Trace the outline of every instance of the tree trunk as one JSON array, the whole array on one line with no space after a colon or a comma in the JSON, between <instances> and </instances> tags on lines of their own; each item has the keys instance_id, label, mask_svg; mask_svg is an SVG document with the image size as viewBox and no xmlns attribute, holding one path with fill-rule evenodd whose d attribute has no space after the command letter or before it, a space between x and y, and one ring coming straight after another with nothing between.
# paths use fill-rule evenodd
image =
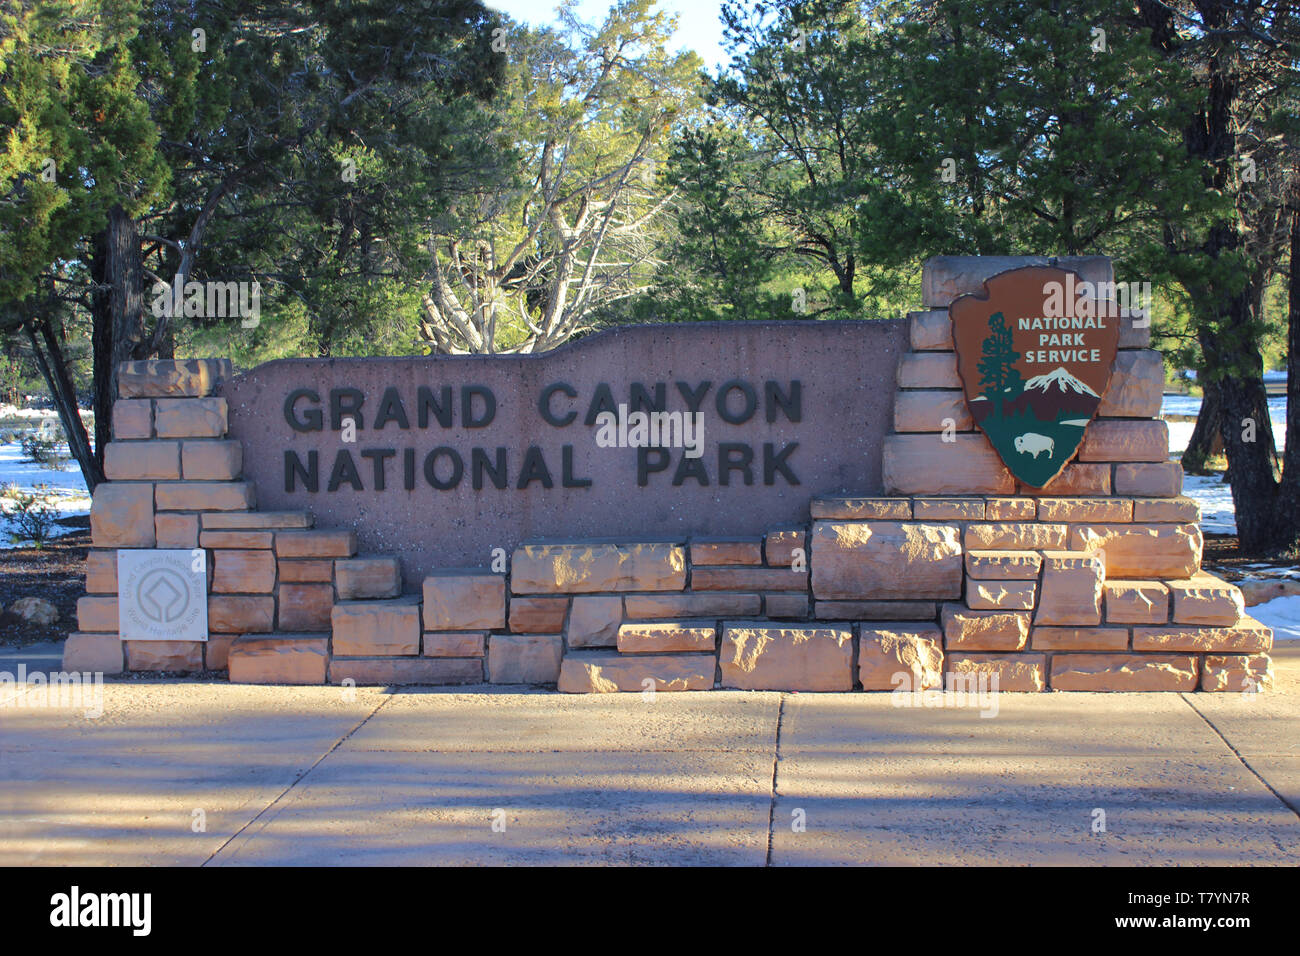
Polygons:
<instances>
[{"instance_id":1,"label":"tree trunk","mask_svg":"<svg viewBox=\"0 0 1300 956\"><path fill-rule=\"evenodd\" d=\"M92 338L95 426L95 462L102 470L104 447L111 438L112 406L117 394L117 367L120 362L148 357L144 324L141 250L137 224L119 205L110 210L107 226L96 240L91 269L96 286L92 301Z\"/></svg>"},{"instance_id":2,"label":"tree trunk","mask_svg":"<svg viewBox=\"0 0 1300 956\"><path fill-rule=\"evenodd\" d=\"M1293 516L1300 514L1300 202L1291 211L1289 282L1288 280L1288 333L1286 438L1282 478L1279 488L1277 504L1278 511ZM1284 529L1279 538L1281 547L1294 557L1300 549L1300 528L1293 517L1290 529Z\"/></svg>"},{"instance_id":3,"label":"tree trunk","mask_svg":"<svg viewBox=\"0 0 1300 956\"><path fill-rule=\"evenodd\" d=\"M1221 395L1218 383L1208 379L1202 369L1202 402L1188 446L1181 459L1184 472L1191 474L1205 474L1207 461L1210 457L1223 454L1223 443L1221 433Z\"/></svg>"},{"instance_id":4,"label":"tree trunk","mask_svg":"<svg viewBox=\"0 0 1300 956\"><path fill-rule=\"evenodd\" d=\"M88 489L92 493L99 482L103 480L102 466L91 450L89 435L80 416L76 392L67 368L67 364L57 337L51 330L49 320L45 318L29 323L26 327L34 358L45 380L68 442L70 455L77 461ZM36 334L39 327L40 339Z\"/></svg>"}]
</instances>

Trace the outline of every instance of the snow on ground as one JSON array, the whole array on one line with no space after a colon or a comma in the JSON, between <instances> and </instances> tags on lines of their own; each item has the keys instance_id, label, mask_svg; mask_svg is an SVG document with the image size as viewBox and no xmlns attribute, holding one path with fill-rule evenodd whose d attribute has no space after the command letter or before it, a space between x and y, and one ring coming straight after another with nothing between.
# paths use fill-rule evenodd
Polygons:
<instances>
[{"instance_id":1,"label":"snow on ground","mask_svg":"<svg viewBox=\"0 0 1300 956\"><path fill-rule=\"evenodd\" d=\"M30 492L39 484L47 484L52 498L49 506L62 518L88 514L91 502L82 474L75 462L69 461L64 470L54 469L46 465L25 461L21 447L17 442L0 445L0 489L13 485ZM0 550L19 546L10 540L11 524L7 521L0 522ZM76 530L56 523L52 536L58 536ZM0 497L0 510L7 514L13 505L11 500Z\"/></svg>"},{"instance_id":2,"label":"snow on ground","mask_svg":"<svg viewBox=\"0 0 1300 956\"><path fill-rule=\"evenodd\" d=\"M1277 598L1265 603L1247 609L1250 615L1263 624L1273 629L1275 640L1300 640L1300 595L1290 595Z\"/></svg>"},{"instance_id":3,"label":"snow on ground","mask_svg":"<svg viewBox=\"0 0 1300 956\"><path fill-rule=\"evenodd\" d=\"M1202 401L1198 396L1182 395L1164 395L1161 411L1162 415L1194 416L1198 414ZM1271 396L1268 400L1271 424L1279 452L1285 448L1286 416L1286 396ZM1170 449L1172 454L1180 454L1186 449L1195 425L1194 420L1169 422Z\"/></svg>"}]
</instances>

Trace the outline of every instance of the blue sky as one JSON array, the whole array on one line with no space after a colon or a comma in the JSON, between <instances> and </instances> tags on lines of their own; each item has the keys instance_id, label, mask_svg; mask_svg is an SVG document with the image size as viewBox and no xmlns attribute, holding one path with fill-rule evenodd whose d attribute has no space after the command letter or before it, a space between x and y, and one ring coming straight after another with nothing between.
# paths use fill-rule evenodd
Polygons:
<instances>
[{"instance_id":1,"label":"blue sky","mask_svg":"<svg viewBox=\"0 0 1300 956\"><path fill-rule=\"evenodd\" d=\"M726 63L728 59L721 47L722 29L718 14L722 0L659 0L658 7L678 16L678 29L675 39L680 47L695 49L712 73L717 67ZM558 4L552 0L485 0L486 5L506 13L515 19L534 25L543 25L555 22L554 12ZM579 16L588 21L601 21L610 5L609 0L582 0L578 5Z\"/></svg>"}]
</instances>

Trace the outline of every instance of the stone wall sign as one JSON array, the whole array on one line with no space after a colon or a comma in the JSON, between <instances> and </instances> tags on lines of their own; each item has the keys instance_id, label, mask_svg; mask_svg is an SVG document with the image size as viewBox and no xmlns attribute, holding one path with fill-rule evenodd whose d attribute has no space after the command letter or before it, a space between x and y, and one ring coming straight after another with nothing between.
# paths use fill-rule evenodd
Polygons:
<instances>
[{"instance_id":1,"label":"stone wall sign","mask_svg":"<svg viewBox=\"0 0 1300 956\"><path fill-rule=\"evenodd\" d=\"M1109 382L1119 343L1119 311L1110 290L1082 280L1078 273L1053 267L1034 266L1002 272L985 281L983 293L963 295L950 306L959 371L971 416L1013 474L1028 485L1043 489L1059 474L1077 450Z\"/></svg>"},{"instance_id":2,"label":"stone wall sign","mask_svg":"<svg viewBox=\"0 0 1300 956\"><path fill-rule=\"evenodd\" d=\"M197 550L145 549L121 549L117 553L119 627L122 640L151 641L207 641L207 581L205 552Z\"/></svg>"}]
</instances>

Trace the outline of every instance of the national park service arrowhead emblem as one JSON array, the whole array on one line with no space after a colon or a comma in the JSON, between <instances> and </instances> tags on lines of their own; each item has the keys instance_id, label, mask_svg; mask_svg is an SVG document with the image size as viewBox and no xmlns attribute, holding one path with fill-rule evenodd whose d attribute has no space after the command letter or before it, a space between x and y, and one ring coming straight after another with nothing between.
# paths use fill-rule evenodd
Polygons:
<instances>
[{"instance_id":1,"label":"national park service arrowhead emblem","mask_svg":"<svg viewBox=\"0 0 1300 956\"><path fill-rule=\"evenodd\" d=\"M984 293L961 295L950 307L958 368L970 414L1016 479L1035 488L1046 488L1073 457L1109 383L1118 347L1120 315L1111 288L1084 281L1076 272L1048 266L1029 266L997 274L984 282Z\"/></svg>"}]
</instances>

